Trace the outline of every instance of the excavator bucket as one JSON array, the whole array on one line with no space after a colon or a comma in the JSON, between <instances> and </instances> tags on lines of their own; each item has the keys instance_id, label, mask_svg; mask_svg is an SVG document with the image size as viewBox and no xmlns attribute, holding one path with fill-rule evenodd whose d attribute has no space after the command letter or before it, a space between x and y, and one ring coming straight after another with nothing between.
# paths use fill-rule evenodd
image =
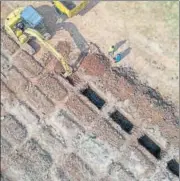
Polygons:
<instances>
[{"instance_id":1,"label":"excavator bucket","mask_svg":"<svg viewBox=\"0 0 180 181\"><path fill-rule=\"evenodd\" d=\"M56 7L57 12L60 12L66 15L70 18L76 15L87 6L88 2L89 1L53 1L52 4L53 2L55 9Z\"/></svg>"}]
</instances>

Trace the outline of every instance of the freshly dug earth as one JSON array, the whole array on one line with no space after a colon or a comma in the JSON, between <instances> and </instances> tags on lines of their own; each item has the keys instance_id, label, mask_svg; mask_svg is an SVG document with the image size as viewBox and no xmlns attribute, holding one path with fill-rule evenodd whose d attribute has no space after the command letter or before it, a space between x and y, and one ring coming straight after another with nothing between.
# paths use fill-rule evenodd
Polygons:
<instances>
[{"instance_id":1,"label":"freshly dug earth","mask_svg":"<svg viewBox=\"0 0 180 181\"><path fill-rule=\"evenodd\" d=\"M70 43L69 43L66 41L59 41L56 47L56 49L60 54L61 52L61 55L67 58L68 58L71 51L71 48Z\"/></svg>"},{"instance_id":2,"label":"freshly dug earth","mask_svg":"<svg viewBox=\"0 0 180 181\"><path fill-rule=\"evenodd\" d=\"M115 97L120 99L121 101L130 100L133 105L139 110L138 108L141 107L141 111L138 111L141 116L145 118L152 118L154 122L158 123L162 120L168 120L175 125L179 122L177 116L177 110L173 104L162 97L160 93L156 90L144 84L142 84L137 75L132 68L123 67L115 68L111 69L108 58L104 56L102 52L98 48L98 53L88 54L84 59L81 65L86 74L92 76L96 76L99 78L96 80L92 79L95 84L102 90L106 92L110 91Z\"/></svg>"},{"instance_id":3,"label":"freshly dug earth","mask_svg":"<svg viewBox=\"0 0 180 181\"><path fill-rule=\"evenodd\" d=\"M66 60L68 63L69 57L69 55L71 51L71 47L69 43L65 41L59 41L57 47L56 45L56 49L60 54L61 52L61 54ZM59 74L66 72L64 70L64 69L61 64L60 61L57 61L56 65L55 66L55 72Z\"/></svg>"},{"instance_id":4,"label":"freshly dug earth","mask_svg":"<svg viewBox=\"0 0 180 181\"><path fill-rule=\"evenodd\" d=\"M45 66L50 62L52 61L57 62L58 61L56 57L55 57L49 52L45 52L47 53L44 53L41 59L43 63L42 62L43 66Z\"/></svg>"},{"instance_id":5,"label":"freshly dug earth","mask_svg":"<svg viewBox=\"0 0 180 181\"><path fill-rule=\"evenodd\" d=\"M167 130L162 133L165 138L169 138L173 140L173 136L177 136L178 131L177 130L172 134L167 134L173 128L175 130L178 122L177 114L175 114L175 110L174 105L166 101L157 90L153 89L147 85L141 83L136 74L132 69L126 67L122 67L116 68L111 69L109 65L108 66L108 61L103 61L102 57L97 57L96 54L89 54L84 60L81 65L81 69L78 71L85 71L89 76L86 81L93 81L96 86L102 91L106 93L111 92L112 95L121 101L123 101L126 107L129 114L132 114L134 119L137 120L137 124L141 124L141 120L145 120L148 124L157 125L163 130ZM98 55L104 55L101 51ZM169 126L165 126L168 122ZM178 144L175 141L174 144ZM143 119L138 120L140 118L139 117ZM96 79L93 77L96 76Z\"/></svg>"},{"instance_id":6,"label":"freshly dug earth","mask_svg":"<svg viewBox=\"0 0 180 181\"><path fill-rule=\"evenodd\" d=\"M44 54L41 60L42 63L43 61L43 66L46 66L46 70L47 69L51 71L55 71L55 73L60 74L64 73L64 70L59 60L49 52L48 52Z\"/></svg>"},{"instance_id":7,"label":"freshly dug earth","mask_svg":"<svg viewBox=\"0 0 180 181\"><path fill-rule=\"evenodd\" d=\"M61 74L65 72L63 67L60 62L60 60L59 60L53 55L49 52L45 53L44 52L42 59L41 57L41 61L43 65L44 66L45 66L51 63L52 64L54 65L54 71L59 74ZM67 61L68 61L71 47L69 43L65 41L59 41L57 47L56 45L56 49L66 60Z\"/></svg>"},{"instance_id":8,"label":"freshly dug earth","mask_svg":"<svg viewBox=\"0 0 180 181\"><path fill-rule=\"evenodd\" d=\"M150 87L145 84L142 84L138 79L138 77L135 72L131 68L119 67L120 68L115 68L114 70L118 75L119 76L125 78L129 84L133 87L134 87L135 92L139 92L140 97L146 97L147 101L148 99L150 103L153 103L156 108L162 108L163 112L164 110L165 117L166 119L170 119L174 120L175 123L178 123L177 114L178 116L178 109L173 103L166 100L166 98L163 98L161 94L156 90ZM137 95L136 96L137 98Z\"/></svg>"},{"instance_id":9,"label":"freshly dug earth","mask_svg":"<svg viewBox=\"0 0 180 181\"><path fill-rule=\"evenodd\" d=\"M57 101L61 101L66 95L66 91L64 87L54 78L50 76L46 76L41 79L40 78L39 84L40 90L41 88L46 95L48 97L53 100Z\"/></svg>"},{"instance_id":10,"label":"freshly dug earth","mask_svg":"<svg viewBox=\"0 0 180 181\"><path fill-rule=\"evenodd\" d=\"M102 55L98 54L88 54L84 59L81 65L81 68L83 68L85 72L86 73L93 76L99 76L104 75L105 71L109 69L109 63L106 58Z\"/></svg>"}]
</instances>

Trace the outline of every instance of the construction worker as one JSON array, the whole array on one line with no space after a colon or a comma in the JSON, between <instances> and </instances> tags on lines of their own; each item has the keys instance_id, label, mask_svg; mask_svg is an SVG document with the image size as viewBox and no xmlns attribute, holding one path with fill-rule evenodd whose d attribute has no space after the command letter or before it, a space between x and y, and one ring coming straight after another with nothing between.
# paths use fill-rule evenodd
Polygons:
<instances>
[{"instance_id":1,"label":"construction worker","mask_svg":"<svg viewBox=\"0 0 180 181\"><path fill-rule=\"evenodd\" d=\"M115 61L115 63L118 63L122 58L121 54L120 53L116 55L117 56L113 58Z\"/></svg>"},{"instance_id":2,"label":"construction worker","mask_svg":"<svg viewBox=\"0 0 180 181\"><path fill-rule=\"evenodd\" d=\"M112 58L115 52L115 46L112 46L109 48L108 55L110 55Z\"/></svg>"}]
</instances>

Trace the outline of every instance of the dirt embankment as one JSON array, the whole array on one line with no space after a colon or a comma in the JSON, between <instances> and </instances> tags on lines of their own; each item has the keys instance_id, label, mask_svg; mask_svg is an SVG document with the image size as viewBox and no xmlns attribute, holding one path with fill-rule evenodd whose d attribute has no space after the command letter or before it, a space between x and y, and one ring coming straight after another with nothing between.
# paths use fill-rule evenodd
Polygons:
<instances>
[{"instance_id":1,"label":"dirt embankment","mask_svg":"<svg viewBox=\"0 0 180 181\"><path fill-rule=\"evenodd\" d=\"M161 94L156 90L145 84L143 84L138 80L138 76L137 75L133 70L132 68L118 67L120 68L114 68L113 71L115 71L120 77L124 77L127 81L135 87L135 89L139 91L143 94L147 96L147 98L157 106L162 108L165 111L167 118L173 119L177 124L179 123L178 114L178 109L172 102L165 100L167 98L163 98Z\"/></svg>"},{"instance_id":2,"label":"dirt embankment","mask_svg":"<svg viewBox=\"0 0 180 181\"><path fill-rule=\"evenodd\" d=\"M53 69L56 73L61 74L65 72L63 67L60 61L61 60L59 60L53 55L51 54L53 53L48 52L46 53L44 53L41 59L41 62L43 62L43 66L45 66L51 62L52 65L53 63ZM58 52L64 57L67 62L69 61L69 55L71 51L71 47L69 43L66 41L59 41L56 47L55 47L57 51Z\"/></svg>"},{"instance_id":3,"label":"dirt embankment","mask_svg":"<svg viewBox=\"0 0 180 181\"><path fill-rule=\"evenodd\" d=\"M82 69L83 68L85 72L86 73L93 76L102 76L105 72L108 68L109 70L109 66L107 61L105 61L106 57L102 55L98 54L89 54L89 55L85 57L81 65Z\"/></svg>"},{"instance_id":4,"label":"dirt embankment","mask_svg":"<svg viewBox=\"0 0 180 181\"><path fill-rule=\"evenodd\" d=\"M172 102L168 101L169 99L165 97L162 97L161 93L146 84L144 84L139 80L138 75L133 69L129 67L125 67L111 68L110 64L110 60L100 50L97 45L91 43L90 46L89 54L85 57L80 66L80 69L86 74L92 77L92 80L97 84L99 88L106 92L106 91L110 91L113 95L121 100L131 99L132 100L139 104L143 104L140 106L143 110L148 107L148 111L151 112L150 104L154 103L154 109L158 110L163 114L163 119L170 120L173 124L177 125L179 121L178 116L178 106L173 104ZM96 77L98 81L93 78ZM146 112L147 116L149 114ZM142 111L143 112L146 110Z\"/></svg>"}]
</instances>

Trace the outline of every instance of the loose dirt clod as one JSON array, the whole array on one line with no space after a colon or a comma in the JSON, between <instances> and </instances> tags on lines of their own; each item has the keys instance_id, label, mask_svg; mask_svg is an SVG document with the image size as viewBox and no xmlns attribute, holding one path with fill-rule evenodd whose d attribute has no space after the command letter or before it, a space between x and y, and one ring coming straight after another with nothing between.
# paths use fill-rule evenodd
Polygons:
<instances>
[{"instance_id":1,"label":"loose dirt clod","mask_svg":"<svg viewBox=\"0 0 180 181\"><path fill-rule=\"evenodd\" d=\"M105 72L109 67L109 61L108 63L107 58L100 54L88 54L84 59L81 65L81 66L87 74L95 76L99 76L104 74Z\"/></svg>"},{"instance_id":2,"label":"loose dirt clod","mask_svg":"<svg viewBox=\"0 0 180 181\"><path fill-rule=\"evenodd\" d=\"M132 68L120 67L118 68L114 68L113 71L115 71L120 77L124 77L134 88L136 92L139 91L139 92L147 97L147 99L154 103L155 105L161 108L165 111L165 115L166 119L171 119L175 121L173 122L177 124L179 121L177 117L175 115L177 111L175 107L172 102L169 101L164 99L160 93L156 90L145 84L144 84L138 80L138 76L137 75L133 70Z\"/></svg>"},{"instance_id":3,"label":"loose dirt clod","mask_svg":"<svg viewBox=\"0 0 180 181\"><path fill-rule=\"evenodd\" d=\"M69 43L66 41L59 41L56 47L56 49L60 54L61 52L62 56L66 57L67 58L68 58L71 51L71 48L70 43Z\"/></svg>"},{"instance_id":4,"label":"loose dirt clod","mask_svg":"<svg viewBox=\"0 0 180 181\"><path fill-rule=\"evenodd\" d=\"M43 66L45 66L50 62L54 62L55 64L54 70L57 74L61 74L65 72L65 71L60 61L61 60L58 60L54 55L53 56L51 52L46 52L48 53L44 53L42 58L41 59L43 63ZM69 56L71 49L71 47L69 43L65 41L59 41L57 46L56 47L57 52L61 54L68 63L69 60Z\"/></svg>"}]
</instances>

